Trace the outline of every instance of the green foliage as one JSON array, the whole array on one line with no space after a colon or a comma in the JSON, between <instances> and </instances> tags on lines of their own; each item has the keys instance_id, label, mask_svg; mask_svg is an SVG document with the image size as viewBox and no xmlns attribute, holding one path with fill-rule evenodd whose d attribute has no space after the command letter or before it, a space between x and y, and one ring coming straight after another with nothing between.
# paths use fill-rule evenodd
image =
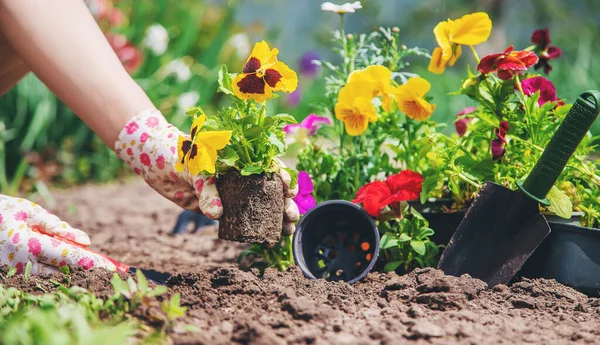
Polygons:
<instances>
[{"instance_id":1,"label":"green foliage","mask_svg":"<svg viewBox=\"0 0 600 345\"><path fill-rule=\"evenodd\" d=\"M287 114L268 115L267 103L257 103L251 100L241 100L233 96L232 83L235 74L229 74L226 66L222 65L218 75L219 91L231 96L232 104L223 108L214 116L209 116L201 131L217 131L228 130L232 131L230 143L222 150L218 151L217 172L223 172L233 168L239 171L244 176L255 174L279 172L280 166L274 158L282 155L287 147L284 140L283 127L290 123L296 123L295 117ZM188 115L195 117L204 114L202 108L196 107L188 110Z\"/></svg>"},{"instance_id":2,"label":"green foliage","mask_svg":"<svg viewBox=\"0 0 600 345\"><path fill-rule=\"evenodd\" d=\"M166 293L166 287L149 288L146 279L140 271L136 272L137 283L130 277L127 281L123 281L116 274L111 283L115 291L114 295L105 300L97 297L83 288L75 286L69 288L56 282L57 288L56 292L39 295L32 295L11 287L6 287L0 284L0 344L10 345L17 344L121 344L129 343L150 344L164 343L166 339L165 329L173 326L173 322L185 314L185 308L180 306L180 298L177 293L171 299L163 298L162 305L156 297ZM157 320L163 324L160 330L147 329L142 322L151 322L155 325ZM152 310L145 315L151 319L139 320L133 316L141 310Z\"/></svg>"},{"instance_id":3,"label":"green foliage","mask_svg":"<svg viewBox=\"0 0 600 345\"><path fill-rule=\"evenodd\" d=\"M380 245L380 252L384 256L386 263L384 267L384 272L395 271L402 273L409 272L412 268L417 267L435 266L440 248L428 238L435 233L429 226L428 222L413 208L408 208L403 212L404 216L402 219L395 219L390 221L378 223L378 227L382 235Z\"/></svg>"},{"instance_id":4,"label":"green foliage","mask_svg":"<svg viewBox=\"0 0 600 345\"><path fill-rule=\"evenodd\" d=\"M452 139L442 135L435 136L435 155L440 158L439 169L436 173L441 183L429 191L430 196L440 195L454 200L454 208L464 208L472 201L482 183L489 180L514 190L517 186L515 182L524 180L537 162L545 148L569 111L571 104L560 105L555 102L547 102L540 106L538 102L540 91L530 96L525 96L514 85L520 81L514 79L503 81L492 75L473 75L469 70L469 75L456 95L465 95L478 104L477 110L466 117L471 119L465 136L461 138L455 135ZM588 133L563 172L549 196L554 205L544 211L565 218L570 218L573 211L584 211L582 225L592 227L600 226L600 218L597 210L600 193L600 177L598 173L598 162L592 162L589 158L597 146L597 138ZM510 127L507 136L506 152L499 161L494 162L490 147L491 142L497 137L495 133L501 121L507 121ZM526 74L520 79L524 80L536 75Z\"/></svg>"},{"instance_id":5,"label":"green foliage","mask_svg":"<svg viewBox=\"0 0 600 345\"><path fill-rule=\"evenodd\" d=\"M292 247L292 236L283 236L280 242L269 248L254 243L250 248L242 252L238 257L238 263L241 263L243 259L250 261L250 266L263 270L267 267L271 267L276 268L281 271L285 270L294 263Z\"/></svg>"},{"instance_id":6,"label":"green foliage","mask_svg":"<svg viewBox=\"0 0 600 345\"><path fill-rule=\"evenodd\" d=\"M407 169L432 176L424 182L437 187L436 160L422 159L433 149L437 128L444 127L428 120L419 121L409 118L394 105L388 112L382 106L381 102L377 97L378 121L369 124L365 133L354 137L347 135L343 123L335 118L335 107L340 89L345 86L351 72L375 65L383 65L392 72L392 85L398 85L417 75L404 71L409 65L409 57L430 57L426 50L419 48L408 48L400 43L400 30L396 28L379 28L370 34L346 35L342 29L334 33L335 52L339 54L342 62L338 65L325 61L320 63L330 72L325 78L326 97L316 113L333 117L333 127L320 129L315 137L321 137L323 141L312 140L298 155L297 169L309 173L315 185L314 195L318 203L333 199L353 200L363 185ZM433 265L438 249L429 239L433 232L422 217L409 213L378 220L378 225L387 246L381 249L382 256L388 263L387 270L408 269L418 266ZM398 240L408 238L407 242Z\"/></svg>"}]
</instances>

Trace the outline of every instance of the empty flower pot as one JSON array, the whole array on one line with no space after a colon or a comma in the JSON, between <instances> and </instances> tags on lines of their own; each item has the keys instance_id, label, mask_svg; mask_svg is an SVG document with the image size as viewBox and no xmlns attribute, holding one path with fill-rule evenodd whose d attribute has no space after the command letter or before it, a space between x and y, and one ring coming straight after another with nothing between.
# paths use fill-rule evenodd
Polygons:
<instances>
[{"instance_id":1,"label":"empty flower pot","mask_svg":"<svg viewBox=\"0 0 600 345\"><path fill-rule=\"evenodd\" d=\"M380 236L374 221L361 207L344 200L331 200L318 205L304 215L297 226L293 242L293 252L296 263L307 277L311 279L322 278L333 281L343 281L352 284L364 278L374 266L378 257Z\"/></svg>"}]
</instances>

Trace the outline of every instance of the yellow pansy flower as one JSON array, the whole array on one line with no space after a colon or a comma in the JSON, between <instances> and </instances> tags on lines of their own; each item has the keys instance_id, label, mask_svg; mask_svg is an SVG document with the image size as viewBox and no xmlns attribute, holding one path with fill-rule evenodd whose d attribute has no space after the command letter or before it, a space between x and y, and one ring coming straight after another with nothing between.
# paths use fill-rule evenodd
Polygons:
<instances>
[{"instance_id":1,"label":"yellow pansy flower","mask_svg":"<svg viewBox=\"0 0 600 345\"><path fill-rule=\"evenodd\" d=\"M348 83L362 83L364 87L368 87L372 89L372 97L382 96L382 107L386 112L390 111L393 99L393 95L395 92L395 88L390 84L392 73L387 67L379 65L372 65L374 66L369 66L364 69L355 71L350 74L348 79Z\"/></svg>"},{"instance_id":2,"label":"yellow pansy flower","mask_svg":"<svg viewBox=\"0 0 600 345\"><path fill-rule=\"evenodd\" d=\"M431 104L424 99L424 97L431 87L430 83L426 80L420 77L412 77L405 84L401 85L397 88L397 92L395 96L399 109L406 114L409 118L420 121L424 120L430 117L435 109L436 105L435 104Z\"/></svg>"},{"instance_id":3,"label":"yellow pansy flower","mask_svg":"<svg viewBox=\"0 0 600 345\"><path fill-rule=\"evenodd\" d=\"M206 115L202 114L195 119L192 125L189 138L180 135L178 142L178 159L175 166L176 172L183 172L187 168L190 173L194 175L198 175L203 171L213 174L215 171L215 164L217 157L217 150L224 148L230 142L232 131L214 131L200 132L200 129L203 125L206 119Z\"/></svg>"},{"instance_id":4,"label":"yellow pansy flower","mask_svg":"<svg viewBox=\"0 0 600 345\"><path fill-rule=\"evenodd\" d=\"M272 50L264 40L255 44L251 54L247 60L243 71L234 78L232 85L234 93L238 98L246 100L253 99L257 102L264 102L272 96L272 92L282 91L290 93L297 89L298 79L296 73L282 62L277 60L278 49L274 48Z\"/></svg>"},{"instance_id":5,"label":"yellow pansy flower","mask_svg":"<svg viewBox=\"0 0 600 345\"><path fill-rule=\"evenodd\" d=\"M354 83L350 83L343 87L340 91L337 104L335 106L335 112L336 118L344 122L345 128L347 133L352 136L356 136L362 134L367 128L369 122L375 122L378 120L376 109L372 102L372 90L368 85L364 85L358 81Z\"/></svg>"},{"instance_id":6,"label":"yellow pansy flower","mask_svg":"<svg viewBox=\"0 0 600 345\"><path fill-rule=\"evenodd\" d=\"M444 21L437 24L433 31L439 47L434 48L428 69L431 73L441 74L445 69L447 65L452 66L460 56L462 52L461 45L473 46L485 42L491 33L492 23L487 13L480 12L468 14L458 19Z\"/></svg>"}]
</instances>

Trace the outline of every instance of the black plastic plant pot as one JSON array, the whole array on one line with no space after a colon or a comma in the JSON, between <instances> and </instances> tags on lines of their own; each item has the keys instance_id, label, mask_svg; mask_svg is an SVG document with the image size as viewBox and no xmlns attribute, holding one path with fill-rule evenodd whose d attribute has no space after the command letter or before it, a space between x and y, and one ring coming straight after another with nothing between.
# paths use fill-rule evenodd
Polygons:
<instances>
[{"instance_id":1,"label":"black plastic plant pot","mask_svg":"<svg viewBox=\"0 0 600 345\"><path fill-rule=\"evenodd\" d=\"M524 265L518 275L530 278L543 278L554 279L560 283L574 288L588 295L597 297L600 293L600 229L587 228L567 223L550 222L551 232Z\"/></svg>"},{"instance_id":2,"label":"black plastic plant pot","mask_svg":"<svg viewBox=\"0 0 600 345\"><path fill-rule=\"evenodd\" d=\"M378 256L380 238L378 230L372 217L365 212L362 208L350 202L342 200L331 200L319 204L304 215L297 225L293 243L293 252L296 263L307 278L314 279L322 278L332 281L344 281L350 284L360 281L371 271L375 264Z\"/></svg>"}]
</instances>

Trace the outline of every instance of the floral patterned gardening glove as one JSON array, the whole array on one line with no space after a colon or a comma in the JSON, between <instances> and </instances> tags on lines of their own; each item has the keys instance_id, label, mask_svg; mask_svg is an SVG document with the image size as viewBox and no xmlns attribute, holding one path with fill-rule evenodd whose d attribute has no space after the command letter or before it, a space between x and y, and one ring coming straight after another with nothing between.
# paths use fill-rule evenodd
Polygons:
<instances>
[{"instance_id":1,"label":"floral patterned gardening glove","mask_svg":"<svg viewBox=\"0 0 600 345\"><path fill-rule=\"evenodd\" d=\"M127 267L115 261L95 253L86 248L90 245L90 239L87 234L80 230L73 228L35 203L24 199L0 195L0 266L5 265L16 268L18 273L22 273L27 263L32 262L31 274L48 273L56 272L58 268L65 265L87 269L96 268L102 268L114 271L127 271Z\"/></svg>"},{"instance_id":2,"label":"floral patterned gardening glove","mask_svg":"<svg viewBox=\"0 0 600 345\"><path fill-rule=\"evenodd\" d=\"M217 190L215 176L209 176L193 174L186 169L182 172L176 172L175 167L178 160L178 146L180 134L189 139L190 135L185 135L178 129L169 123L157 109L148 109L130 119L120 134L115 145L115 153L130 166L136 174L142 176L149 185L163 196L185 209L196 211L200 211L210 218L216 220L220 218L223 212L222 204ZM289 188L291 180L290 176L285 170L281 169L280 174L284 183L285 202L284 225L283 233L288 235L294 232L294 224L299 218L298 208L292 199L297 194L297 187L293 189ZM185 140L182 145L186 142L191 144L190 140Z\"/></svg>"}]
</instances>

